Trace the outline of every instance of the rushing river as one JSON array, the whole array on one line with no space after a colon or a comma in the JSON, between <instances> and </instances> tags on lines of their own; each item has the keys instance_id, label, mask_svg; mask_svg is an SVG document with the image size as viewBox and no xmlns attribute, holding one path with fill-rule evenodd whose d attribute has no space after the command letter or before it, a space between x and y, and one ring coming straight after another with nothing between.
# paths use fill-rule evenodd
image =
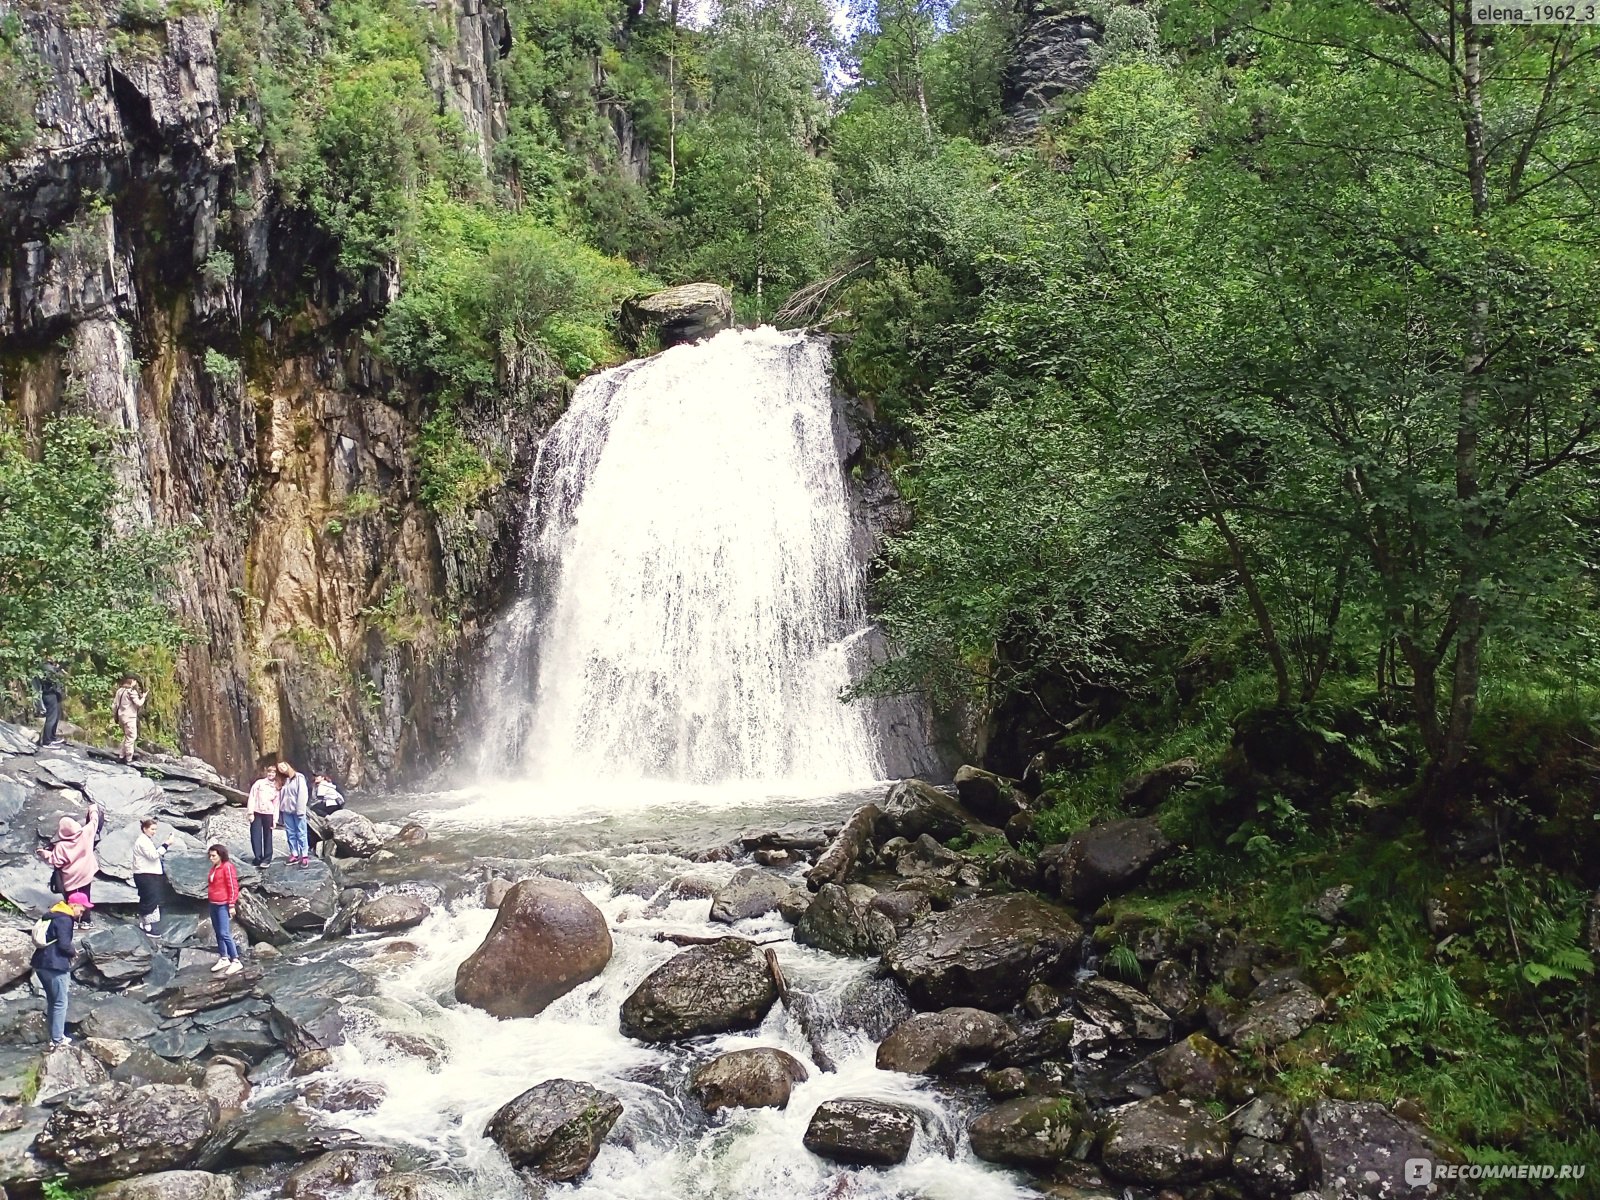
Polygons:
<instances>
[{"instance_id":1,"label":"rushing river","mask_svg":"<svg viewBox=\"0 0 1600 1200\"><path fill-rule=\"evenodd\" d=\"M779 1200L820 1197L992 1200L1029 1195L1011 1175L975 1160L964 1137L972 1091L874 1067L876 1042L908 1009L896 986L866 961L844 959L796 945L778 913L742 923L732 931L775 947L793 993L803 997L833 1071L818 1064L812 1039L781 1003L757 1030L675 1046L652 1046L625 1038L619 1030L618 1007L644 976L678 950L656 933L723 934L730 927L709 923L709 898L673 898L727 880L739 863L694 861L744 831L833 825L878 788L817 799L779 796L753 802L729 790L612 793L589 807L550 799L554 815L527 816L534 790L520 787L439 796L390 798L371 813L382 820L415 817L430 826L430 850L444 857L441 882L467 860L493 859L511 874L536 870L575 880L609 918L616 950L604 973L532 1019L499 1020L453 1000L455 969L485 936L493 919L475 882L402 937L348 943L355 960L378 979L377 996L356 1003L370 1013L319 1079L380 1083L386 1098L373 1112L344 1114L343 1124L375 1140L412 1148L417 1164L439 1173L451 1196L522 1200L523 1186L482 1131L497 1108L537 1082L558 1077L590 1082L618 1096L626 1110L586 1178L551 1195L622 1200ZM805 1150L801 1138L817 1105L837 1097L881 1098L916 1106L926 1119L907 1163L892 1169L846 1169ZM725 1051L752 1046L781 1046L807 1065L811 1078L796 1087L787 1109L736 1110L708 1118L687 1090L692 1067ZM383 1038L393 1031L419 1037L438 1050L436 1062L396 1051Z\"/></svg>"}]
</instances>

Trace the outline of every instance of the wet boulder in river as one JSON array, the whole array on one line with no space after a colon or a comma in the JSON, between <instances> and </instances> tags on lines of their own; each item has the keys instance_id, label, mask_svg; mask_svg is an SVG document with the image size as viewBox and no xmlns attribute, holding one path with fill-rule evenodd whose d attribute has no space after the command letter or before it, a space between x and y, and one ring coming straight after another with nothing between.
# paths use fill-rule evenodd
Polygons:
<instances>
[{"instance_id":1,"label":"wet boulder in river","mask_svg":"<svg viewBox=\"0 0 1600 1200\"><path fill-rule=\"evenodd\" d=\"M964 765L958 769L954 777L954 783L961 805L982 819L995 825L1004 826L1009 820L1028 808L1027 799L1015 781L970 765Z\"/></svg>"},{"instance_id":2,"label":"wet boulder in river","mask_svg":"<svg viewBox=\"0 0 1600 1200\"><path fill-rule=\"evenodd\" d=\"M355 927L364 932L392 933L412 928L422 923L430 913L431 907L427 900L419 895L407 893L389 893L366 901L355 914Z\"/></svg>"},{"instance_id":3,"label":"wet boulder in river","mask_svg":"<svg viewBox=\"0 0 1600 1200\"><path fill-rule=\"evenodd\" d=\"M363 815L346 809L341 809L330 815L328 821L333 843L338 854L349 857L369 857L384 847L384 838L373 822Z\"/></svg>"},{"instance_id":4,"label":"wet boulder in river","mask_svg":"<svg viewBox=\"0 0 1600 1200\"><path fill-rule=\"evenodd\" d=\"M874 950L864 910L854 901L845 888L833 883L824 883L795 925L794 937L796 942L842 956L868 957Z\"/></svg>"},{"instance_id":5,"label":"wet boulder in river","mask_svg":"<svg viewBox=\"0 0 1600 1200\"><path fill-rule=\"evenodd\" d=\"M730 936L714 943L685 949L651 973L623 1003L620 1015L622 1033L644 1041L658 1042L756 1027L778 998L777 987L763 952L754 943Z\"/></svg>"},{"instance_id":6,"label":"wet boulder in river","mask_svg":"<svg viewBox=\"0 0 1600 1200\"><path fill-rule=\"evenodd\" d=\"M1027 895L972 900L918 921L885 955L886 964L920 1009L941 1009L962 1003L1001 1012L1014 1006L1033 983L1059 981L1071 972L1082 936L1082 929L1066 912Z\"/></svg>"},{"instance_id":7,"label":"wet boulder in river","mask_svg":"<svg viewBox=\"0 0 1600 1200\"><path fill-rule=\"evenodd\" d=\"M876 1063L879 1069L906 1073L935 1075L944 1073L976 1060L987 1059L1014 1039L1015 1034L1009 1023L1001 1017L978 1009L957 1007L934 1013L918 1013L901 1022L878 1047Z\"/></svg>"},{"instance_id":8,"label":"wet boulder in river","mask_svg":"<svg viewBox=\"0 0 1600 1200\"><path fill-rule=\"evenodd\" d=\"M806 1068L790 1054L776 1048L763 1047L734 1051L720 1056L696 1070L691 1080L691 1089L709 1114L727 1108L786 1107L794 1084L808 1079Z\"/></svg>"},{"instance_id":9,"label":"wet boulder in river","mask_svg":"<svg viewBox=\"0 0 1600 1200\"><path fill-rule=\"evenodd\" d=\"M941 842L966 833L975 822L951 796L919 779L911 778L896 783L890 790L882 806L883 823L896 834L910 840L926 834Z\"/></svg>"},{"instance_id":10,"label":"wet boulder in river","mask_svg":"<svg viewBox=\"0 0 1600 1200\"><path fill-rule=\"evenodd\" d=\"M604 1139L624 1110L618 1098L586 1083L556 1078L539 1084L510 1101L493 1115L484 1134L496 1143L515 1167L532 1170L548 1179L562 1183L583 1176L596 1157Z\"/></svg>"},{"instance_id":11,"label":"wet boulder in river","mask_svg":"<svg viewBox=\"0 0 1600 1200\"><path fill-rule=\"evenodd\" d=\"M825 1102L816 1110L803 1138L804 1145L814 1153L829 1160L855 1166L892 1166L905 1161L914 1139L919 1120L914 1111L904 1106L865 1099L842 1099Z\"/></svg>"},{"instance_id":12,"label":"wet boulder in river","mask_svg":"<svg viewBox=\"0 0 1600 1200\"><path fill-rule=\"evenodd\" d=\"M716 891L710 914L710 920L730 924L742 920L762 916L776 908L793 886L776 873L758 868L743 868L735 873L729 882Z\"/></svg>"},{"instance_id":13,"label":"wet boulder in river","mask_svg":"<svg viewBox=\"0 0 1600 1200\"><path fill-rule=\"evenodd\" d=\"M455 998L502 1018L535 1016L564 994L599 975L611 958L612 940L604 914L574 886L548 879L536 878L520 881L505 895L487 939L457 970Z\"/></svg>"}]
</instances>

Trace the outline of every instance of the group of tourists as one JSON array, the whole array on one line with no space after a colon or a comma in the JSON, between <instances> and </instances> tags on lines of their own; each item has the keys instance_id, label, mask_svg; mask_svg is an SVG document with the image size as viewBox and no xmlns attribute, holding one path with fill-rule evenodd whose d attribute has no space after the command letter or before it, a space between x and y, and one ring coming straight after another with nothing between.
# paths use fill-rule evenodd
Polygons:
<instances>
[{"instance_id":1,"label":"group of tourists","mask_svg":"<svg viewBox=\"0 0 1600 1200\"><path fill-rule=\"evenodd\" d=\"M120 679L112 703L112 714L123 734L117 758L120 762L131 765L134 760L140 715L150 699L148 691L136 676L129 674ZM61 745L63 740L57 735L65 696L65 671L58 662L50 661L44 665L34 683L38 692L36 714L44 719L39 744L45 747Z\"/></svg>"},{"instance_id":2,"label":"group of tourists","mask_svg":"<svg viewBox=\"0 0 1600 1200\"><path fill-rule=\"evenodd\" d=\"M62 898L34 925L32 965L44 997L51 1048L64 1046L70 972L75 958L74 932L91 925L93 882L100 868L97 848L105 825L100 807L91 802L82 817L61 816L51 846L37 850L38 859L52 868L49 888ZM266 764L248 796L253 856L258 867L273 861L273 830L281 821L289 842L289 864L309 864L309 811L326 815L344 806L344 799L330 778L319 774L311 780L285 760ZM227 846L219 843L208 846L207 900L218 956L212 972L237 975L243 968L232 927L240 895L239 877ZM164 858L179 840L173 836L157 842L158 821L145 816L133 848L132 873L138 896L138 924L147 934L157 931L166 884ZM144 702L142 690L133 701L133 724ZM131 755L131 742L124 742L124 755ZM134 737L124 723L125 738Z\"/></svg>"}]
</instances>

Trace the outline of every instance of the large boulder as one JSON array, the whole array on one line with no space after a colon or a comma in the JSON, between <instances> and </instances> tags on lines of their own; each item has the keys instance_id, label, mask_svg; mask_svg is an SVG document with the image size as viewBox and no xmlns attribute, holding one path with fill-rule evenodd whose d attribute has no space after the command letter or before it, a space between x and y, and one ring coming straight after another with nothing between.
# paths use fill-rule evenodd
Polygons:
<instances>
[{"instance_id":1,"label":"large boulder","mask_svg":"<svg viewBox=\"0 0 1600 1200\"><path fill-rule=\"evenodd\" d=\"M235 1200L238 1194L236 1182L229 1177L203 1171L180 1170L163 1172L117 1182L97 1190L94 1194L95 1200Z\"/></svg>"},{"instance_id":2,"label":"large boulder","mask_svg":"<svg viewBox=\"0 0 1600 1200\"><path fill-rule=\"evenodd\" d=\"M143 1039L160 1029L160 1023L148 1005L125 995L114 995L100 999L80 1024L79 1031L84 1037L126 1041Z\"/></svg>"},{"instance_id":3,"label":"large boulder","mask_svg":"<svg viewBox=\"0 0 1600 1200\"><path fill-rule=\"evenodd\" d=\"M1168 1096L1159 1096L1117 1109L1108 1122L1101 1152L1103 1166L1116 1178L1137 1184L1162 1185L1193 1183L1224 1172L1229 1162L1229 1140L1226 1129L1191 1101Z\"/></svg>"},{"instance_id":4,"label":"large boulder","mask_svg":"<svg viewBox=\"0 0 1600 1200\"><path fill-rule=\"evenodd\" d=\"M155 947L143 930L132 924L121 924L97 928L81 940L89 961L104 979L114 984L127 984L142 978L151 971Z\"/></svg>"},{"instance_id":5,"label":"large boulder","mask_svg":"<svg viewBox=\"0 0 1600 1200\"><path fill-rule=\"evenodd\" d=\"M605 1138L624 1110L618 1098L586 1083L556 1078L535 1086L497 1110L484 1133L498 1145L515 1167L532 1170L552 1181L570 1181L584 1174L596 1157Z\"/></svg>"},{"instance_id":6,"label":"large boulder","mask_svg":"<svg viewBox=\"0 0 1600 1200\"><path fill-rule=\"evenodd\" d=\"M1409 1160L1454 1161L1424 1130L1394 1115L1380 1103L1365 1101L1321 1100L1308 1107L1301 1115L1301 1137L1305 1150L1309 1187L1332 1200L1398 1200L1419 1194L1406 1179L1406 1165ZM1448 1194L1441 1188L1435 1195Z\"/></svg>"},{"instance_id":7,"label":"large boulder","mask_svg":"<svg viewBox=\"0 0 1600 1200\"><path fill-rule=\"evenodd\" d=\"M328 865L315 857L306 863L290 864L286 858L275 860L262 870L262 887L266 894L270 910L284 928L290 931L321 931L337 907L339 888Z\"/></svg>"},{"instance_id":8,"label":"large boulder","mask_svg":"<svg viewBox=\"0 0 1600 1200\"><path fill-rule=\"evenodd\" d=\"M1239 1139L1234 1145L1231 1157L1232 1172L1253 1196L1267 1198L1288 1196L1299 1188L1305 1178L1296 1147L1247 1136Z\"/></svg>"},{"instance_id":9,"label":"large boulder","mask_svg":"<svg viewBox=\"0 0 1600 1200\"><path fill-rule=\"evenodd\" d=\"M268 1165L306 1160L331 1151L358 1147L362 1139L358 1135L328 1123L297 1105L285 1103L252 1108L231 1122L205 1147L200 1164L207 1169L253 1165Z\"/></svg>"},{"instance_id":10,"label":"large boulder","mask_svg":"<svg viewBox=\"0 0 1600 1200\"><path fill-rule=\"evenodd\" d=\"M738 870L727 884L718 889L713 899L710 915L712 921L731 924L738 921L762 916L776 909L793 886L774 872L755 867L748 867Z\"/></svg>"},{"instance_id":11,"label":"large boulder","mask_svg":"<svg viewBox=\"0 0 1600 1200\"><path fill-rule=\"evenodd\" d=\"M1009 1100L979 1117L970 1128L970 1139L974 1153L985 1161L1032 1167L1047 1166L1068 1159L1086 1122L1086 1108L1080 1097L1067 1096L1027 1096Z\"/></svg>"},{"instance_id":12,"label":"large boulder","mask_svg":"<svg viewBox=\"0 0 1600 1200\"><path fill-rule=\"evenodd\" d=\"M42 1106L54 1105L63 1098L85 1088L105 1084L109 1078L105 1066L86 1049L80 1046L69 1045L49 1051L39 1065L33 1102Z\"/></svg>"},{"instance_id":13,"label":"large boulder","mask_svg":"<svg viewBox=\"0 0 1600 1200\"><path fill-rule=\"evenodd\" d=\"M42 1158L58 1165L74 1184L104 1182L188 1166L220 1123L217 1103L198 1088L179 1085L131 1086L115 1082L78 1090L62 1100L35 1141L34 1152Z\"/></svg>"},{"instance_id":14,"label":"large boulder","mask_svg":"<svg viewBox=\"0 0 1600 1200\"><path fill-rule=\"evenodd\" d=\"M824 883L795 925L794 936L796 942L838 955L866 957L875 952L867 924L866 912L852 900L845 888L833 883Z\"/></svg>"},{"instance_id":15,"label":"large boulder","mask_svg":"<svg viewBox=\"0 0 1600 1200\"><path fill-rule=\"evenodd\" d=\"M901 1022L877 1048L876 1063L878 1069L917 1074L942 1074L974 1061L988 1059L1014 1039L1016 1035L1009 1023L997 1015L974 1008L955 1007L940 1012L918 1013Z\"/></svg>"},{"instance_id":16,"label":"large boulder","mask_svg":"<svg viewBox=\"0 0 1600 1200\"><path fill-rule=\"evenodd\" d=\"M370 819L348 809L340 809L328 817L331 839L338 854L347 857L369 857L384 847L384 838Z\"/></svg>"},{"instance_id":17,"label":"large boulder","mask_svg":"<svg viewBox=\"0 0 1600 1200\"><path fill-rule=\"evenodd\" d=\"M816 1110L803 1138L804 1145L814 1153L829 1160L856 1166L892 1166L904 1161L909 1153L919 1121L915 1112L904 1106L866 1099L842 1099L825 1102Z\"/></svg>"},{"instance_id":18,"label":"large boulder","mask_svg":"<svg viewBox=\"0 0 1600 1200\"><path fill-rule=\"evenodd\" d=\"M1014 817L1028 809L1027 797L1020 790L1015 781L970 765L964 765L957 770L954 779L957 795L962 806L985 822L1003 827Z\"/></svg>"},{"instance_id":19,"label":"large boulder","mask_svg":"<svg viewBox=\"0 0 1600 1200\"><path fill-rule=\"evenodd\" d=\"M503 1018L535 1016L563 995L599 975L612 957L612 940L604 914L573 885L535 877L515 884L503 899L491 929L483 944L458 967L454 992L458 1000Z\"/></svg>"},{"instance_id":20,"label":"large boulder","mask_svg":"<svg viewBox=\"0 0 1600 1200\"><path fill-rule=\"evenodd\" d=\"M265 898L254 890L241 891L235 910L235 920L248 936L252 944L266 944L279 947L288 945L294 938L284 927Z\"/></svg>"},{"instance_id":21,"label":"large boulder","mask_svg":"<svg viewBox=\"0 0 1600 1200\"><path fill-rule=\"evenodd\" d=\"M409 893L388 893L367 901L356 911L354 920L355 928L364 932L392 933L412 928L422 923L431 912L431 906L423 896Z\"/></svg>"},{"instance_id":22,"label":"large boulder","mask_svg":"<svg viewBox=\"0 0 1600 1200\"><path fill-rule=\"evenodd\" d=\"M684 284L626 301L622 307L621 322L626 339L638 350L664 349L673 345L699 340L731 327L733 319L732 297L727 289L718 284L701 282Z\"/></svg>"},{"instance_id":23,"label":"large boulder","mask_svg":"<svg viewBox=\"0 0 1600 1200\"><path fill-rule=\"evenodd\" d=\"M651 973L623 1003L620 1016L622 1031L632 1038L657 1042L756 1027L778 998L777 988L764 954L754 943L732 936L710 944L685 949Z\"/></svg>"},{"instance_id":24,"label":"large boulder","mask_svg":"<svg viewBox=\"0 0 1600 1200\"><path fill-rule=\"evenodd\" d=\"M1058 981L1070 974L1082 936L1082 928L1065 912L1027 895L973 900L919 921L885 953L885 962L919 1008L940 1009L963 1003L998 1011L1013 1007L1033 983Z\"/></svg>"},{"instance_id":25,"label":"large boulder","mask_svg":"<svg viewBox=\"0 0 1600 1200\"><path fill-rule=\"evenodd\" d=\"M925 833L938 841L945 841L968 832L974 822L955 799L920 779L911 778L899 781L888 792L881 810L883 821L893 833L912 841Z\"/></svg>"},{"instance_id":26,"label":"large boulder","mask_svg":"<svg viewBox=\"0 0 1600 1200\"><path fill-rule=\"evenodd\" d=\"M734 1051L720 1056L696 1070L691 1079L691 1091L701 1102L707 1113L715 1113L726 1108L786 1108L794 1083L806 1081L808 1074L806 1069L796 1058L781 1050L764 1047Z\"/></svg>"},{"instance_id":27,"label":"large boulder","mask_svg":"<svg viewBox=\"0 0 1600 1200\"><path fill-rule=\"evenodd\" d=\"M1218 1024L1218 1033L1235 1048L1258 1050L1272 1049L1297 1036L1325 1014L1326 1007L1322 997L1303 981L1287 976L1278 976L1265 981L1254 990L1241 1011L1224 1017Z\"/></svg>"},{"instance_id":28,"label":"large boulder","mask_svg":"<svg viewBox=\"0 0 1600 1200\"><path fill-rule=\"evenodd\" d=\"M1053 886L1064 900L1089 907L1134 885L1155 864L1175 849L1154 817L1105 821L1073 835L1067 843L1046 848L1039 857L1046 884Z\"/></svg>"},{"instance_id":29,"label":"large boulder","mask_svg":"<svg viewBox=\"0 0 1600 1200\"><path fill-rule=\"evenodd\" d=\"M1232 1095L1237 1074L1237 1065L1232 1055L1202 1033L1196 1033L1156 1054L1153 1065L1162 1087L1181 1096L1198 1099L1214 1099Z\"/></svg>"}]
</instances>

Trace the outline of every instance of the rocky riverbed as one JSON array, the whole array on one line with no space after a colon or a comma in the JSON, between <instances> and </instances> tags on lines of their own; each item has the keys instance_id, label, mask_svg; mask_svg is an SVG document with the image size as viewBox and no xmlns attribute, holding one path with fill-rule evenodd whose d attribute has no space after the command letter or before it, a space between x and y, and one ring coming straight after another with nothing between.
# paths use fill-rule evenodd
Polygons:
<instances>
[{"instance_id":1,"label":"rocky riverbed","mask_svg":"<svg viewBox=\"0 0 1600 1200\"><path fill-rule=\"evenodd\" d=\"M0 726L0 892L14 908L0 922L0 1184L12 1197L37 1195L47 1179L140 1200L223 1200L227 1197L733 1197L1188 1198L1403 1196L1403 1160L1439 1152L1424 1130L1377 1104L1325 1100L1300 1109L1274 1090L1272 1063L1314 1032L1329 1002L1234 931L1143 923L1093 928L1093 906L1129 886L1171 849L1153 821L1109 822L1039 851L1029 836L1028 801L1010 782L963 769L955 794L912 781L819 800L640 803L626 814L494 796L389 797L320 827L313 866L244 871L240 918L252 941L243 974L219 979L201 903L204 844L247 839L237 797L204 763L165 759L128 771L81 747L37 751L24 731ZM74 975L70 1048L47 1053L26 928L49 894L33 852L57 821L92 798L108 812L95 917ZM127 862L137 817L151 812L186 842L167 862L174 895L153 938L135 927ZM1122 945L1140 964L1121 979L1093 970L1107 945Z\"/></svg>"}]
</instances>

